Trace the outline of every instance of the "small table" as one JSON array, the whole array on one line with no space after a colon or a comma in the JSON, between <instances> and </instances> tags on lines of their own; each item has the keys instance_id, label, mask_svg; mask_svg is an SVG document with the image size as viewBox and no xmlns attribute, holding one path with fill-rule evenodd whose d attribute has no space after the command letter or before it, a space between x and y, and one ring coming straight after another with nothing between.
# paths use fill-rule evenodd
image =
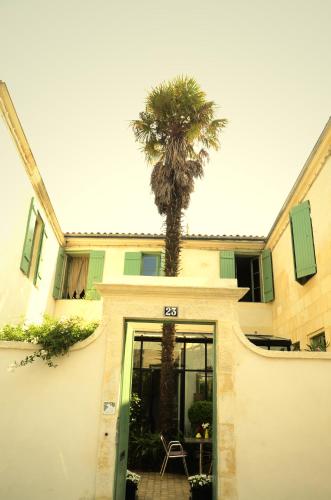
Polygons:
<instances>
[{"instance_id":1,"label":"small table","mask_svg":"<svg viewBox=\"0 0 331 500\"><path fill-rule=\"evenodd\" d=\"M203 448L203 444L208 443L212 443L212 439L210 438L195 438L185 437L183 441L189 444L199 444L199 474L202 474L202 458Z\"/></svg>"}]
</instances>

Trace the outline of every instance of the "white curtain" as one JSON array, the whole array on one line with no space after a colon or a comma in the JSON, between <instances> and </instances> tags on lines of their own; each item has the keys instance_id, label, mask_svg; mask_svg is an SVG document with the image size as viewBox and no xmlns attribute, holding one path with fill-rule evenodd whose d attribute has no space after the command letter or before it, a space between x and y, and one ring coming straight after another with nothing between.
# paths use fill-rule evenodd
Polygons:
<instances>
[{"instance_id":1,"label":"white curtain","mask_svg":"<svg viewBox=\"0 0 331 500\"><path fill-rule=\"evenodd\" d=\"M69 298L83 298L82 294L86 293L87 278L89 258L88 256L81 256L77 257L70 257L69 263L68 274L68 292Z\"/></svg>"}]
</instances>

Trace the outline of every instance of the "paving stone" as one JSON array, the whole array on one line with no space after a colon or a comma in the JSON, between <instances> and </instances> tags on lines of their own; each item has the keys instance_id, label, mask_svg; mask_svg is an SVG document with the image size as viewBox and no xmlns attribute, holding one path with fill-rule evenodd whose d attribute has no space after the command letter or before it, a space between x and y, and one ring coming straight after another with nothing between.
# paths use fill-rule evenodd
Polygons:
<instances>
[{"instance_id":1,"label":"paving stone","mask_svg":"<svg viewBox=\"0 0 331 500\"><path fill-rule=\"evenodd\" d=\"M143 472L137 472L141 477L138 490L138 500L173 500L175 497L179 500L189 500L189 486L186 475L169 474L165 473L162 479L159 473Z\"/></svg>"}]
</instances>

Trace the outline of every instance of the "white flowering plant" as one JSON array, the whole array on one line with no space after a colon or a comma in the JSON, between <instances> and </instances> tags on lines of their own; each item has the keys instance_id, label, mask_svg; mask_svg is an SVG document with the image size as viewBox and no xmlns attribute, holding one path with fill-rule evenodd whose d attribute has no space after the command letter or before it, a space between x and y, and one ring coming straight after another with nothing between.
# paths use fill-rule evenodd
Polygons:
<instances>
[{"instance_id":1,"label":"white flowering plant","mask_svg":"<svg viewBox=\"0 0 331 500\"><path fill-rule=\"evenodd\" d=\"M188 479L191 489L201 488L212 485L212 475L198 474L193 476L188 477Z\"/></svg>"},{"instance_id":2,"label":"white flowering plant","mask_svg":"<svg viewBox=\"0 0 331 500\"><path fill-rule=\"evenodd\" d=\"M136 485L138 485L138 484L140 480L140 475L137 474L129 470L127 470L126 476L126 480L129 481L130 481Z\"/></svg>"}]
</instances>

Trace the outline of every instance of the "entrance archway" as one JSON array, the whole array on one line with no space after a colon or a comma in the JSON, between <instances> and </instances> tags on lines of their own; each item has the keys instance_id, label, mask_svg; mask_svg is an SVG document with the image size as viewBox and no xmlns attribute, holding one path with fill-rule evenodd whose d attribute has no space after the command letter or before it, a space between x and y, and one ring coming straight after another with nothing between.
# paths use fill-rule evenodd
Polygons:
<instances>
[{"instance_id":1,"label":"entrance archway","mask_svg":"<svg viewBox=\"0 0 331 500\"><path fill-rule=\"evenodd\" d=\"M107 342L102 394L103 413L100 421L96 483L96 499L122 500L125 483L127 438L120 423L128 419L129 407L133 333L125 329L126 324L137 320L161 322L165 320L165 307L175 307L177 311L176 322L187 321L191 323L214 323L215 329L214 350L215 354L214 371L214 424L213 443L214 499L231 500L237 497L235 461L235 437L232 344L234 340L234 329L240 328L235 305L247 290L237 288L235 280L218 280L211 282L196 279L159 277L129 276L115 279L111 284L101 284L97 287L103 298L103 323L107 333Z\"/></svg>"}]
</instances>

